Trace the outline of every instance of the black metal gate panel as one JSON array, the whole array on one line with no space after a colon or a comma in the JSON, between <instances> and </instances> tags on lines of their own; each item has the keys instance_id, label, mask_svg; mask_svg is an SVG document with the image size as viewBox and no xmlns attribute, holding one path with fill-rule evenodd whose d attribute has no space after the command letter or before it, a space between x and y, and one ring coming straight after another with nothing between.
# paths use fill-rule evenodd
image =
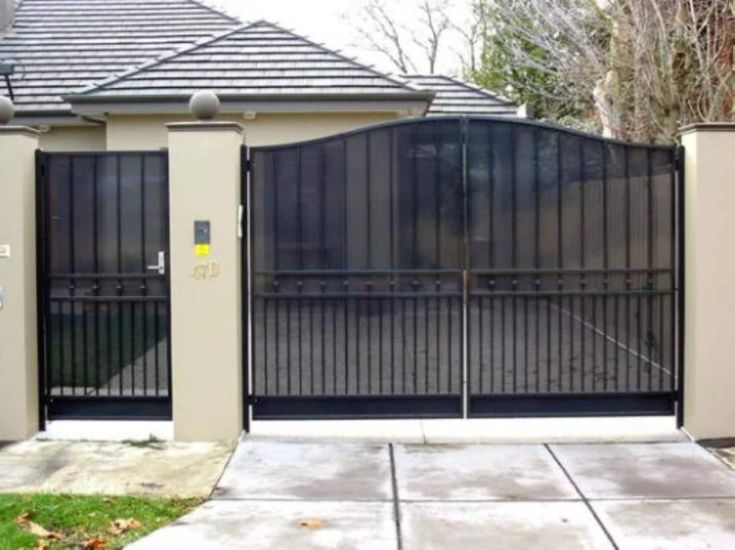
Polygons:
<instances>
[{"instance_id":1,"label":"black metal gate panel","mask_svg":"<svg viewBox=\"0 0 735 550\"><path fill-rule=\"evenodd\" d=\"M166 152L82 153L38 153L39 314L42 400L46 417L90 419L109 418L171 418L170 370L168 248L168 161Z\"/></svg>"},{"instance_id":2,"label":"black metal gate panel","mask_svg":"<svg viewBox=\"0 0 735 550\"><path fill-rule=\"evenodd\" d=\"M680 293L678 283L680 183L675 148L622 143L535 122L486 117L441 117L388 123L305 143L249 149L252 268L252 401L254 418L422 417L605 414L656 414L673 412L678 392Z\"/></svg>"},{"instance_id":3,"label":"black metal gate panel","mask_svg":"<svg viewBox=\"0 0 735 550\"><path fill-rule=\"evenodd\" d=\"M677 215L680 198L677 185L676 148L616 142L539 125L483 120L468 121L467 157L468 169L468 324L469 412L470 416L616 414L665 414L674 412L677 369Z\"/></svg>"},{"instance_id":4,"label":"black metal gate panel","mask_svg":"<svg viewBox=\"0 0 735 550\"><path fill-rule=\"evenodd\" d=\"M462 415L463 316L463 231L462 154L460 128L455 121L436 121L432 123L392 126L295 146L251 149L253 233L253 370L254 418L328 416L332 417L433 416L458 416Z\"/></svg>"}]
</instances>

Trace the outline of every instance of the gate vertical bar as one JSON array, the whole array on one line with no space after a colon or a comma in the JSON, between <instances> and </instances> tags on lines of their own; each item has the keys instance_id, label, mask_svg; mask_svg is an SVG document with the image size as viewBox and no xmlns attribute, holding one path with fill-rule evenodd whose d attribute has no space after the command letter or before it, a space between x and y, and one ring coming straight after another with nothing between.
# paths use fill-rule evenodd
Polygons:
<instances>
[{"instance_id":1,"label":"gate vertical bar","mask_svg":"<svg viewBox=\"0 0 735 550\"><path fill-rule=\"evenodd\" d=\"M168 268L165 275L165 293L166 299L165 306L168 330L167 334L166 355L167 383L167 395L169 403L172 403L173 396L172 367L172 331L173 321L171 291L171 273L172 271L170 231L171 221L169 195L170 180L169 161L169 155L167 151L163 156L163 173L165 205L166 203L164 224L165 229L163 239L168 262L167 261Z\"/></svg>"},{"instance_id":2,"label":"gate vertical bar","mask_svg":"<svg viewBox=\"0 0 735 550\"><path fill-rule=\"evenodd\" d=\"M46 351L48 312L46 296L47 292L46 278L48 266L47 249L47 228L46 219L47 181L48 173L47 162L48 158L41 150L37 150L35 156L36 182L36 237L37 313L37 342L38 364L38 382L39 430L44 432L46 424L47 382L47 364Z\"/></svg>"},{"instance_id":3,"label":"gate vertical bar","mask_svg":"<svg viewBox=\"0 0 735 550\"><path fill-rule=\"evenodd\" d=\"M463 243L461 260L462 270L462 323L461 332L462 338L460 356L460 360L462 376L462 417L466 419L469 415L469 407L470 391L468 375L468 342L469 338L468 331L468 307L469 297L468 293L470 264L471 258L469 247L469 234L470 228L468 222L469 218L468 189L468 167L467 150L469 135L469 119L464 116L459 119L459 127L461 158L462 202L462 211Z\"/></svg>"},{"instance_id":4,"label":"gate vertical bar","mask_svg":"<svg viewBox=\"0 0 735 550\"><path fill-rule=\"evenodd\" d=\"M252 162L249 158L247 146L243 145L241 149L241 186L239 214L241 253L241 286L243 294L242 321L243 347L242 351L243 373L242 377L243 383L243 428L245 433L249 433L250 429L251 379L251 338L254 338L254 311L252 311L250 270L250 255L249 251L252 246L251 237L252 233L251 226L251 220L252 214L250 209L252 204L250 178L252 167Z\"/></svg>"},{"instance_id":5,"label":"gate vertical bar","mask_svg":"<svg viewBox=\"0 0 735 550\"><path fill-rule=\"evenodd\" d=\"M675 165L675 189L672 189L672 206L677 215L672 217L673 230L679 229L673 236L672 253L676 252L676 256L671 258L676 262L675 269L677 280L674 286L677 305L677 328L675 334L677 345L677 385L676 389L678 400L676 411L676 420L677 428L684 426L685 414L684 406L685 342L685 242L686 237L685 232L685 162L684 147L678 146L673 153L673 161ZM672 299L672 310L674 304Z\"/></svg>"}]
</instances>

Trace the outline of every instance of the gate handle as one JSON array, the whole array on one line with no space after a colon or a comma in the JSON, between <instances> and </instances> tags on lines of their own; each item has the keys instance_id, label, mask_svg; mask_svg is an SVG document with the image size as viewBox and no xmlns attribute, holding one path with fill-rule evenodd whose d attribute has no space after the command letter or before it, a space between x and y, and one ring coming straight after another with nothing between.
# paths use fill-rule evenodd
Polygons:
<instances>
[{"instance_id":1,"label":"gate handle","mask_svg":"<svg viewBox=\"0 0 735 550\"><path fill-rule=\"evenodd\" d=\"M159 275L165 275L166 271L165 251L159 251L157 257L159 262L155 265L151 265L147 266L147 269L153 271L157 271Z\"/></svg>"}]
</instances>

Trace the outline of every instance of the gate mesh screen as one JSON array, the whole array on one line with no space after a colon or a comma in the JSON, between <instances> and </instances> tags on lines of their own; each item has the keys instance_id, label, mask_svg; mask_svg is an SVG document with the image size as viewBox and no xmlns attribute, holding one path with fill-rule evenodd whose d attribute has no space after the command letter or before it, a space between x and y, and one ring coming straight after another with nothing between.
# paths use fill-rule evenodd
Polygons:
<instances>
[{"instance_id":1,"label":"gate mesh screen","mask_svg":"<svg viewBox=\"0 0 735 550\"><path fill-rule=\"evenodd\" d=\"M461 395L463 304L462 300L463 225L462 160L458 123L436 122L414 126L387 128L300 146L252 150L253 172L254 295L253 312L254 361L254 392L256 396L374 396Z\"/></svg>"},{"instance_id":2,"label":"gate mesh screen","mask_svg":"<svg viewBox=\"0 0 735 550\"><path fill-rule=\"evenodd\" d=\"M93 403L90 416L136 416L136 412L157 416L144 402L157 400L163 405L155 410L169 409L168 278L151 270L147 266L157 263L158 253L168 251L168 166L166 152L132 153L45 153L41 154L41 261L44 273L45 391L51 418L64 409L77 416L87 416L85 406ZM123 404L123 409L99 408L100 403Z\"/></svg>"},{"instance_id":3,"label":"gate mesh screen","mask_svg":"<svg viewBox=\"0 0 735 550\"><path fill-rule=\"evenodd\" d=\"M253 377L256 415L265 398L393 398L415 403L402 411L440 415L460 414L464 397L470 415L610 412L671 413L677 393L678 237L679 197L675 148L622 143L534 122L503 119L454 117L403 121L305 143L252 149L253 283ZM303 400L274 414L310 416L334 412L335 401L320 408ZM435 406L441 399L452 399L449 409Z\"/></svg>"}]
</instances>

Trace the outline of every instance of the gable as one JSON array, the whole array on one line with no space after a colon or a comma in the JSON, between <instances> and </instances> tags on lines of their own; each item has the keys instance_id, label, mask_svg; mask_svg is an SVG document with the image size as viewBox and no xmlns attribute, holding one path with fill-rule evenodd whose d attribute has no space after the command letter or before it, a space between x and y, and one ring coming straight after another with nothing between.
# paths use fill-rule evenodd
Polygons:
<instances>
[{"instance_id":1,"label":"gable","mask_svg":"<svg viewBox=\"0 0 735 550\"><path fill-rule=\"evenodd\" d=\"M271 23L261 21L224 33L217 37L84 91L75 101L96 98L165 98L188 97L199 90L212 90L222 98L295 97L317 95L321 97L383 95L431 97L401 80L390 77L358 62Z\"/></svg>"},{"instance_id":2,"label":"gable","mask_svg":"<svg viewBox=\"0 0 735 550\"><path fill-rule=\"evenodd\" d=\"M23 0L17 8L13 32L0 40L0 60L14 60L16 65L12 81L15 102L20 114L36 113L69 112L70 106L61 97L155 59L237 26L239 21L192 0ZM4 84L0 82L0 93L5 94Z\"/></svg>"}]
</instances>

